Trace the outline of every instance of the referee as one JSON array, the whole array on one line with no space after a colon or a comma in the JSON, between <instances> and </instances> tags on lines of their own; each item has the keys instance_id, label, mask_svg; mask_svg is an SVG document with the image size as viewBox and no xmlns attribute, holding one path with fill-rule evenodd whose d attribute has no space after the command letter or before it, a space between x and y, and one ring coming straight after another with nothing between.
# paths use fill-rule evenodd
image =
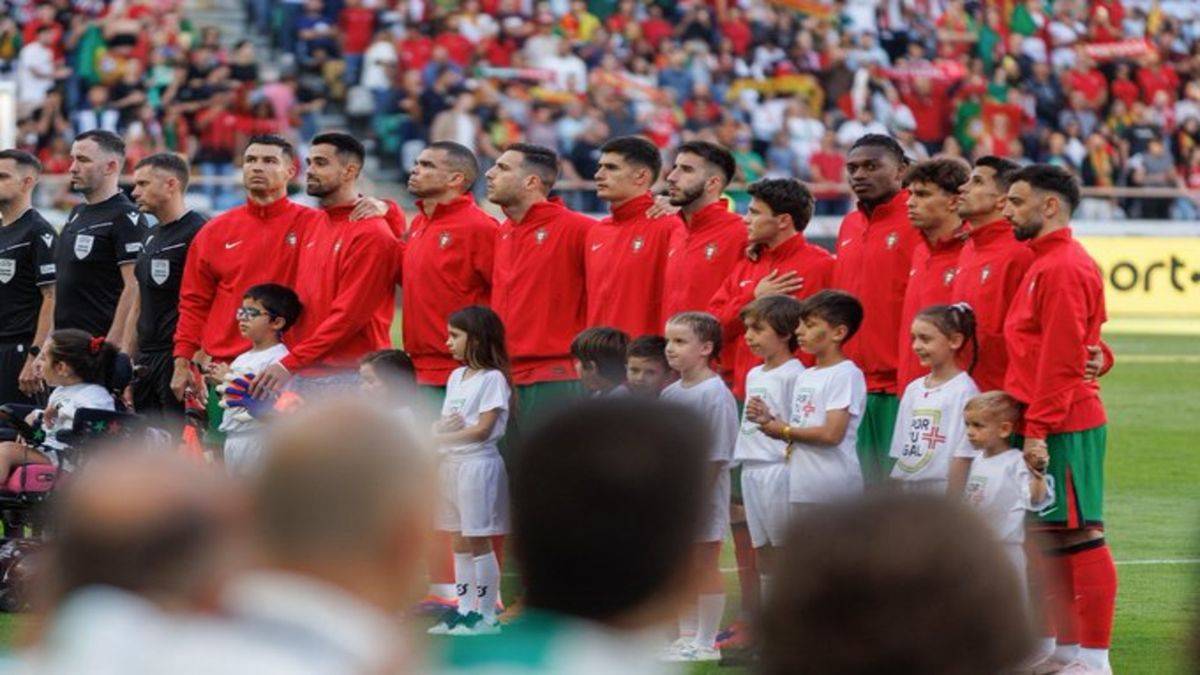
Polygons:
<instances>
[{"instance_id":1,"label":"referee","mask_svg":"<svg viewBox=\"0 0 1200 675\"><path fill-rule=\"evenodd\" d=\"M133 266L147 229L147 223L134 204L117 186L125 159L125 143L119 136L108 131L94 130L78 135L71 148L70 185L72 189L82 194L86 202L73 208L61 231L55 259L57 270L57 294L53 327L81 329L94 336L103 336L127 353L133 347L125 329L136 295Z\"/></svg>"},{"instance_id":2,"label":"referee","mask_svg":"<svg viewBox=\"0 0 1200 675\"><path fill-rule=\"evenodd\" d=\"M160 153L146 157L137 164L134 174L133 198L142 213L154 216L159 224L148 231L134 267L138 291L137 301L129 319L130 343L136 345L136 363L140 372L133 385L132 393L135 410L144 415L172 418L171 423L177 423L183 412L182 404L173 394L170 387L173 370L173 339L178 317L179 296L185 262L191 242L206 220L204 216L187 208L184 201L189 175L187 160L173 153Z\"/></svg>"},{"instance_id":3,"label":"referee","mask_svg":"<svg viewBox=\"0 0 1200 675\"><path fill-rule=\"evenodd\" d=\"M55 298L55 270L54 255L57 236L53 228L31 205L32 194L43 167L35 157L23 151L9 149L0 151L0 403L32 403L32 397L41 390L41 382L33 367L35 352L31 347L40 346L49 331Z\"/></svg>"}]
</instances>

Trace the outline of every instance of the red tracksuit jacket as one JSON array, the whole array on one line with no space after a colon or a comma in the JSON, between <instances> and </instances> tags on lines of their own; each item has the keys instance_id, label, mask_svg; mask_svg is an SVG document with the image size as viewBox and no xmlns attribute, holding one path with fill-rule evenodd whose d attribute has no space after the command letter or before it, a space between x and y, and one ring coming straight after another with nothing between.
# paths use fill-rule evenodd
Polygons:
<instances>
[{"instance_id":1,"label":"red tracksuit jacket","mask_svg":"<svg viewBox=\"0 0 1200 675\"><path fill-rule=\"evenodd\" d=\"M685 227L678 230L668 251L662 314L664 320L683 311L705 311L714 295L738 262L744 259L744 253L747 243L747 229L742 217L730 211L726 199L720 199L684 219Z\"/></svg>"},{"instance_id":2,"label":"red tracksuit jacket","mask_svg":"<svg viewBox=\"0 0 1200 675\"><path fill-rule=\"evenodd\" d=\"M390 346L390 326L394 311L394 267L396 240L385 218L349 221L353 205L325 208L328 219L312 228L301 250L295 287L303 306L300 319L290 333L290 353L280 363L291 372L312 376L335 370L356 369L360 358L368 353Z\"/></svg>"},{"instance_id":3,"label":"red tracksuit jacket","mask_svg":"<svg viewBox=\"0 0 1200 675\"><path fill-rule=\"evenodd\" d=\"M450 202L435 206L431 216L426 216L421 201L417 202L419 213L413 220L403 256L402 283L404 345L415 366L419 384L444 386L451 372L460 365L450 355L445 343L447 336L447 320L452 313L466 306L489 305L497 221L478 207L471 196L463 195Z\"/></svg>"},{"instance_id":4,"label":"red tracksuit jacket","mask_svg":"<svg viewBox=\"0 0 1200 675\"><path fill-rule=\"evenodd\" d=\"M931 244L922 236L914 252L899 325L897 371L897 384L903 387L915 379L928 373L928 369L922 366L912 348L911 329L912 321L920 310L932 305L949 303L953 294L953 284L958 272L958 263L965 240L965 234L956 231L948 239Z\"/></svg>"},{"instance_id":5,"label":"red tracksuit jacket","mask_svg":"<svg viewBox=\"0 0 1200 675\"><path fill-rule=\"evenodd\" d=\"M897 347L899 338L901 313L913 252L922 237L912 226L907 215L908 190L902 190L889 201L878 206L868 215L859 208L845 217L839 230L836 259L831 286L855 295L864 306L864 321L858 333L845 344L845 355L863 369L869 392L897 393Z\"/></svg>"},{"instance_id":6,"label":"red tracksuit jacket","mask_svg":"<svg viewBox=\"0 0 1200 675\"><path fill-rule=\"evenodd\" d=\"M1087 358L1086 346L1098 344L1102 325L1106 319L1102 276L1096 263L1072 235L1070 227L1033 240L1029 245L1035 257L1012 301L1004 329L1009 361L1005 381L1005 390L1026 405L1023 434L1030 438L1045 439L1047 435L1091 429L1106 423L1106 414L1099 396L1098 382L1084 382L1084 364Z\"/></svg>"},{"instance_id":7,"label":"red tracksuit jacket","mask_svg":"<svg viewBox=\"0 0 1200 675\"><path fill-rule=\"evenodd\" d=\"M961 252L950 301L970 303L975 313L979 349L972 377L982 392L1003 389L1007 363L1007 352L1003 331L1008 309L1023 277L1033 260L1033 252L1023 243L1015 240L1011 223L1003 219L968 229L968 239ZM963 367L970 365L970 349L964 351L965 361Z\"/></svg>"},{"instance_id":8,"label":"red tracksuit jacket","mask_svg":"<svg viewBox=\"0 0 1200 675\"><path fill-rule=\"evenodd\" d=\"M519 224L507 219L500 227L496 243L492 288L492 306L508 328L507 337L514 383L518 385L546 382L572 380L577 378L569 351L570 342L585 327L586 307L585 276L586 236L596 221L568 209L556 198L532 206Z\"/></svg>"},{"instance_id":9,"label":"red tracksuit jacket","mask_svg":"<svg viewBox=\"0 0 1200 675\"><path fill-rule=\"evenodd\" d=\"M309 231L328 220L323 212L294 203L285 197L271 204L262 206L249 203L226 212L209 221L196 236L189 250L181 286L178 323L175 336L174 356L190 359L201 348L216 361L229 361L250 348L250 343L240 335L235 316L236 309L241 306L243 293L251 286L269 282L294 286L299 253Z\"/></svg>"},{"instance_id":10,"label":"red tracksuit jacket","mask_svg":"<svg viewBox=\"0 0 1200 675\"><path fill-rule=\"evenodd\" d=\"M662 312L667 256L672 238L683 223L676 215L651 219L644 214L653 204L653 197L647 193L614 208L613 213L589 229L587 237L588 248L586 262L587 326L609 326L623 331L632 337L648 334L662 335L665 321Z\"/></svg>"},{"instance_id":11,"label":"red tracksuit jacket","mask_svg":"<svg viewBox=\"0 0 1200 675\"><path fill-rule=\"evenodd\" d=\"M732 370L732 389L739 401L745 396L745 379L749 370L762 361L748 349L743 339L745 328L739 312L754 299L754 291L759 281L776 269L779 273L794 272L803 279L803 287L792 295L797 298L805 298L829 286L834 264L832 256L822 248L808 243L802 234L798 234L773 249L760 252L756 259L744 258L735 265L733 270L711 300L708 309L721 323L725 347L722 351L722 363Z\"/></svg>"}]
</instances>

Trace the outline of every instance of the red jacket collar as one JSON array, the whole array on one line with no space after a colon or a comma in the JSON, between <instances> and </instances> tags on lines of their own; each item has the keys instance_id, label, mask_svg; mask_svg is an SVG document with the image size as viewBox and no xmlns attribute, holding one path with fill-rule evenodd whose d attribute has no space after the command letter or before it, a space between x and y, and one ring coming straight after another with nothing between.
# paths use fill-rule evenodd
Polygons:
<instances>
[{"instance_id":1,"label":"red jacket collar","mask_svg":"<svg viewBox=\"0 0 1200 675\"><path fill-rule=\"evenodd\" d=\"M247 211L254 217L265 220L269 220L278 216L285 212L291 207L292 203L286 195L271 203L262 205L247 200L246 207Z\"/></svg>"},{"instance_id":2,"label":"red jacket collar","mask_svg":"<svg viewBox=\"0 0 1200 675\"><path fill-rule=\"evenodd\" d=\"M930 242L923 234L920 239L933 256L946 252L960 249L965 242L968 235L964 227L960 227L954 231L947 237L935 242Z\"/></svg>"},{"instance_id":3,"label":"red jacket collar","mask_svg":"<svg viewBox=\"0 0 1200 675\"><path fill-rule=\"evenodd\" d=\"M857 209L862 213L868 224L884 221L901 215L906 216L909 193L906 189L902 189L888 201L878 205L868 213L860 201L857 205Z\"/></svg>"},{"instance_id":4,"label":"red jacket collar","mask_svg":"<svg viewBox=\"0 0 1200 675\"><path fill-rule=\"evenodd\" d=\"M436 204L433 209L432 214L427 217L430 222L461 211L469 207L476 206L475 201L471 195L467 194L463 194L445 203ZM416 200L415 204L423 216L425 213L423 200Z\"/></svg>"},{"instance_id":5,"label":"red jacket collar","mask_svg":"<svg viewBox=\"0 0 1200 675\"><path fill-rule=\"evenodd\" d=\"M630 221L644 216L645 212L653 205L654 199L650 192L644 194L634 198L618 206L613 207L612 212L612 221L617 222Z\"/></svg>"},{"instance_id":6,"label":"red jacket collar","mask_svg":"<svg viewBox=\"0 0 1200 675\"><path fill-rule=\"evenodd\" d=\"M556 197L552 197L544 201L536 203L530 206L521 222L509 221L514 227L520 227L536 223L553 218L559 214L565 208L560 198Z\"/></svg>"},{"instance_id":7,"label":"red jacket collar","mask_svg":"<svg viewBox=\"0 0 1200 675\"><path fill-rule=\"evenodd\" d=\"M970 226L967 232L969 238L978 246L982 245L985 246L1004 239L1012 238L1012 224L1006 219L1002 218L979 226Z\"/></svg>"},{"instance_id":8,"label":"red jacket collar","mask_svg":"<svg viewBox=\"0 0 1200 675\"><path fill-rule=\"evenodd\" d=\"M730 216L729 202L722 196L716 201L702 208L688 217L684 217L682 213L680 214L688 230L694 234L708 228L721 225Z\"/></svg>"},{"instance_id":9,"label":"red jacket collar","mask_svg":"<svg viewBox=\"0 0 1200 675\"><path fill-rule=\"evenodd\" d=\"M1062 229L1041 237L1033 239L1028 243L1031 249L1037 257L1041 257L1058 248L1072 239L1073 235L1070 227L1066 227Z\"/></svg>"},{"instance_id":10,"label":"red jacket collar","mask_svg":"<svg viewBox=\"0 0 1200 675\"><path fill-rule=\"evenodd\" d=\"M331 222L344 222L349 221L350 215L355 207L355 203L328 207L323 209Z\"/></svg>"},{"instance_id":11,"label":"red jacket collar","mask_svg":"<svg viewBox=\"0 0 1200 675\"><path fill-rule=\"evenodd\" d=\"M773 249L762 250L758 256L758 260L777 260L784 259L790 256L807 245L806 239L802 233L797 234L786 240Z\"/></svg>"}]
</instances>

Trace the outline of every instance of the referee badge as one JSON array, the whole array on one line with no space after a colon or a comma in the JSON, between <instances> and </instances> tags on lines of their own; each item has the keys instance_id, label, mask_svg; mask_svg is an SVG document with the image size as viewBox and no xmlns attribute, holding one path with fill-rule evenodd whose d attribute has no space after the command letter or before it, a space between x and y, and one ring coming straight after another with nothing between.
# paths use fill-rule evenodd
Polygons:
<instances>
[{"instance_id":1,"label":"referee badge","mask_svg":"<svg viewBox=\"0 0 1200 675\"><path fill-rule=\"evenodd\" d=\"M74 253L77 259L81 260L87 257L92 250L94 242L94 236L81 234L76 237L74 244Z\"/></svg>"},{"instance_id":2,"label":"referee badge","mask_svg":"<svg viewBox=\"0 0 1200 675\"><path fill-rule=\"evenodd\" d=\"M152 259L150 272L151 278L155 283L161 286L166 282L170 274L170 261L167 259Z\"/></svg>"},{"instance_id":3,"label":"referee badge","mask_svg":"<svg viewBox=\"0 0 1200 675\"><path fill-rule=\"evenodd\" d=\"M16 260L8 258L0 258L0 283L8 284L15 275L16 267Z\"/></svg>"}]
</instances>

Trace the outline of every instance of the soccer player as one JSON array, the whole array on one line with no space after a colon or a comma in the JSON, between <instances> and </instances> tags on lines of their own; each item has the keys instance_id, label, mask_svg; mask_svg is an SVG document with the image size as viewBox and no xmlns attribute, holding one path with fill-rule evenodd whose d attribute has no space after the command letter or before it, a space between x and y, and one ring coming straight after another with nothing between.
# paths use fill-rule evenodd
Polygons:
<instances>
[{"instance_id":1,"label":"soccer player","mask_svg":"<svg viewBox=\"0 0 1200 675\"><path fill-rule=\"evenodd\" d=\"M132 391L135 410L140 414L158 417L172 428L178 429L182 423L183 407L170 388L174 371L173 342L179 315L179 297L186 259L192 242L207 220L204 216L186 207L184 199L191 170L185 158L172 153L159 153L143 158L135 167L133 197L141 212L154 216L159 223L147 233L134 266L138 297L130 318L130 334L136 347L136 364L145 370L133 383Z\"/></svg>"},{"instance_id":2,"label":"soccer player","mask_svg":"<svg viewBox=\"0 0 1200 675\"><path fill-rule=\"evenodd\" d=\"M574 368L584 389L590 397L619 396L627 394L628 389L625 383L625 360L630 338L624 332L608 327L592 327L584 330L573 339L569 348Z\"/></svg>"},{"instance_id":3,"label":"soccer player","mask_svg":"<svg viewBox=\"0 0 1200 675\"><path fill-rule=\"evenodd\" d=\"M709 466L704 486L705 512L695 533L696 549L695 570L699 591L695 607L680 615L678 640L672 645L665 659L671 661L719 661L722 655L716 641L726 601L719 565L720 547L729 529L731 488L729 467L738 433L738 418L736 401L722 379L710 366L721 348L721 326L714 316L701 312L685 312L672 317L666 324L666 356L670 367L680 375L680 379L663 390L661 400L682 404L700 414L708 427L708 447L705 453Z\"/></svg>"},{"instance_id":4,"label":"soccer player","mask_svg":"<svg viewBox=\"0 0 1200 675\"><path fill-rule=\"evenodd\" d=\"M661 159L658 148L646 138L628 136L612 139L602 147L599 168L595 176L597 197L611 204L612 213L590 229L587 236L586 278L587 302L586 326L611 326L632 335L656 334L663 326L662 305L665 288L665 276L670 243L677 230L683 227L682 221L674 215L651 218L645 214L655 203L649 191L657 179L661 169Z\"/></svg>"},{"instance_id":5,"label":"soccer player","mask_svg":"<svg viewBox=\"0 0 1200 675\"><path fill-rule=\"evenodd\" d=\"M733 349L732 364L723 364L733 369L732 387L736 398L745 397L745 377L749 370L762 361L750 351L742 338L745 328L741 315L742 308L757 298L782 294L802 299L828 287L834 265L833 258L823 249L807 242L802 234L812 216L813 198L805 186L796 179L765 179L752 184L748 189L751 199L744 221L748 231L750 255L738 262L713 297L708 309L723 325L723 341Z\"/></svg>"},{"instance_id":6,"label":"soccer player","mask_svg":"<svg viewBox=\"0 0 1200 675\"><path fill-rule=\"evenodd\" d=\"M918 312L930 306L948 304L952 296L953 283L965 237L962 232L962 222L957 210L960 188L969 178L970 167L964 161L953 158L940 158L920 162L908 168L902 182L909 193L907 209L912 226L921 234L920 242L914 250L900 318L900 328L897 346L897 386L901 389L917 378L929 372L920 362L913 348L909 329Z\"/></svg>"},{"instance_id":7,"label":"soccer player","mask_svg":"<svg viewBox=\"0 0 1200 675\"><path fill-rule=\"evenodd\" d=\"M580 392L570 353L571 340L585 327L586 305L585 280L586 235L594 220L565 208L560 199L548 197L559 175L559 158L553 150L537 145L518 143L509 146L486 174L488 200L500 206L507 217L497 236L492 283L492 306L507 326L521 329L510 331L508 344L512 362L512 375L518 398L519 426L525 428L550 406L564 402Z\"/></svg>"},{"instance_id":8,"label":"soccer player","mask_svg":"<svg viewBox=\"0 0 1200 675\"><path fill-rule=\"evenodd\" d=\"M890 469L889 451L898 405L897 367L901 312L914 249L922 237L911 225L907 212L908 192L902 188L901 181L908 162L900 145L891 137L869 133L856 141L848 152L846 167L851 189L857 199L857 208L843 219L839 230L832 286L854 295L863 304L864 320L857 339L845 345L846 356L855 362L864 373L868 389L867 403L858 437L858 451L864 477L869 483L883 481Z\"/></svg>"},{"instance_id":9,"label":"soccer player","mask_svg":"<svg viewBox=\"0 0 1200 675\"><path fill-rule=\"evenodd\" d=\"M977 159L966 183L961 186L957 212L964 222L968 239L961 251L951 293L951 301L968 303L976 313L979 350L972 376L983 392L1002 389L1007 365L1007 351L1004 343L1003 326L1008 309L1033 258L1033 251L1014 237L1012 225L1002 216L1011 176L1021 167L1009 159L993 156L985 156Z\"/></svg>"},{"instance_id":10,"label":"soccer player","mask_svg":"<svg viewBox=\"0 0 1200 675\"><path fill-rule=\"evenodd\" d=\"M365 149L355 137L342 132L328 132L314 136L307 159L306 192L317 198L328 219L320 220L308 233L308 240L300 252L295 287L304 309L291 337L289 354L266 368L254 381L254 393L274 391L286 384L302 396L349 389L357 386L359 361L364 355L390 346L390 330L395 307L394 266L397 243L386 220L378 217L350 220L360 196L356 185L365 159Z\"/></svg>"},{"instance_id":11,"label":"soccer player","mask_svg":"<svg viewBox=\"0 0 1200 675\"><path fill-rule=\"evenodd\" d=\"M287 185L295 173L295 151L290 143L277 135L258 135L251 138L243 154L243 184L247 192L247 203L211 219L197 234L188 253L180 292L179 317L174 342L174 373L170 387L180 401L190 386L207 403L210 429L216 431L222 418L216 395L212 397L202 382L192 382L189 365L194 361L207 367L210 362L227 363L250 348L249 342L240 334L235 315L247 288L264 283L293 284L300 252L309 231L326 220L325 214L287 199Z\"/></svg>"},{"instance_id":12,"label":"soccer player","mask_svg":"<svg viewBox=\"0 0 1200 675\"><path fill-rule=\"evenodd\" d=\"M409 192L417 199L418 214L413 220L403 255L402 290L404 348L414 362L418 384L431 388L439 405L450 373L458 366L445 343L446 317L465 306L490 304L497 221L477 206L470 192L479 174L478 162L470 150L460 144L445 141L432 143L419 154L408 181Z\"/></svg>"},{"instance_id":13,"label":"soccer player","mask_svg":"<svg viewBox=\"0 0 1200 675\"><path fill-rule=\"evenodd\" d=\"M127 320L137 294L133 265L146 233L147 222L135 205L117 186L125 160L125 143L119 136L108 131L94 130L77 135L71 149L70 187L84 196L84 203L74 207L61 231L55 258L57 276L54 321L54 329L77 328L96 336L107 336L108 340L127 352L132 346L126 335Z\"/></svg>"},{"instance_id":14,"label":"soccer player","mask_svg":"<svg viewBox=\"0 0 1200 675\"><path fill-rule=\"evenodd\" d=\"M664 388L674 381L675 375L667 362L665 355L666 339L657 335L643 335L631 341L626 350L626 386L631 394L648 398L658 398Z\"/></svg>"},{"instance_id":15,"label":"soccer player","mask_svg":"<svg viewBox=\"0 0 1200 675\"><path fill-rule=\"evenodd\" d=\"M40 177L42 165L34 156L19 150L0 150L0 404L11 403L31 404L44 387L33 365L37 351L49 332L55 304L55 248L57 237L55 230L31 205L32 193Z\"/></svg>"},{"instance_id":16,"label":"soccer player","mask_svg":"<svg viewBox=\"0 0 1200 675\"><path fill-rule=\"evenodd\" d=\"M1087 672L1110 672L1108 657L1117 588L1117 574L1103 531L1103 467L1106 448L1106 414L1096 381L1086 378L1084 368L1088 346L1097 344L1106 315L1102 278L1098 265L1073 236L1068 222L1080 199L1079 186L1071 174L1059 167L1033 164L1013 174L1004 215L1013 225L1016 239L1028 242L1035 257L1011 303L1004 331L1009 360L1004 389L1025 406L1023 430L1025 455L1032 467L1048 461L1047 474L1054 478L1055 506L1039 513L1051 554L1045 562L1059 582L1050 597L1058 630L1056 660L1077 660Z\"/></svg>"},{"instance_id":17,"label":"soccer player","mask_svg":"<svg viewBox=\"0 0 1200 675\"><path fill-rule=\"evenodd\" d=\"M703 311L737 262L743 259L747 240L746 229L741 217L731 210L722 194L736 172L736 163L731 153L723 147L706 141L693 141L683 144L678 148L673 167L666 177L670 205L679 207L684 227L677 230L668 250L662 316L669 317L684 311Z\"/></svg>"}]
</instances>

